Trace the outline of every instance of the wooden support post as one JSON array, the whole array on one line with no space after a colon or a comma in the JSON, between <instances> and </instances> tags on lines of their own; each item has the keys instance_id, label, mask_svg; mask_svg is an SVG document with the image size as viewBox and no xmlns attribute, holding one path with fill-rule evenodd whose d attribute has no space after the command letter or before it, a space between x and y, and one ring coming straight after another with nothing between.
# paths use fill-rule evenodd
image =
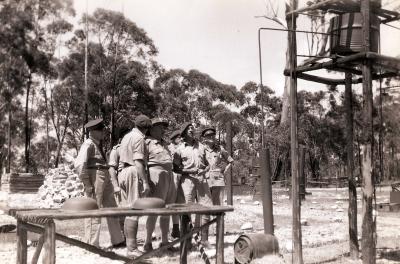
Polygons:
<instances>
[{"instance_id":1,"label":"wooden support post","mask_svg":"<svg viewBox=\"0 0 400 264\"><path fill-rule=\"evenodd\" d=\"M75 239L70 238L64 235L56 233L55 236L56 239L73 246L77 246L78 247L86 250L92 253L100 255L100 256L115 260L125 261L126 262L131 260L131 259L124 256L122 256L118 255L113 252L111 252L105 251L92 245L85 243ZM41 227L27 223L23 223L23 227L31 232L32 232L43 235L45 231L45 229ZM39 244L43 244L44 243L39 240ZM44 240L44 235L43 237L43 242ZM32 264L34 263L32 259Z\"/></svg>"},{"instance_id":2,"label":"wooden support post","mask_svg":"<svg viewBox=\"0 0 400 264\"><path fill-rule=\"evenodd\" d=\"M180 264L187 264L187 259L188 243L191 243L191 237L188 239L182 240L180 244ZM182 215L180 218L180 233L181 239L188 231L189 233L189 228L190 216L188 215Z\"/></svg>"},{"instance_id":3,"label":"wooden support post","mask_svg":"<svg viewBox=\"0 0 400 264\"><path fill-rule=\"evenodd\" d=\"M298 138L297 123L297 79L295 71L297 66L297 62L296 57L297 53L296 34L296 15L286 16L289 32L289 36L290 76L290 92L291 118L290 122L291 144L291 166L292 188L292 228L293 250L294 251L292 263L299 264L303 264L302 243L301 222L300 224L301 216L301 211L299 195L299 172L298 174L299 166ZM297 7L297 0L291 0L291 11L295 10Z\"/></svg>"},{"instance_id":4,"label":"wooden support post","mask_svg":"<svg viewBox=\"0 0 400 264\"><path fill-rule=\"evenodd\" d=\"M22 225L20 220L17 220L17 264L26 264L27 262L27 231Z\"/></svg>"},{"instance_id":5,"label":"wooden support post","mask_svg":"<svg viewBox=\"0 0 400 264\"><path fill-rule=\"evenodd\" d=\"M56 246L55 231L55 224L53 221L49 221L45 226L44 239L44 250L45 250L43 258L43 263L46 264L55 264L56 259L55 244Z\"/></svg>"},{"instance_id":6,"label":"wooden support post","mask_svg":"<svg viewBox=\"0 0 400 264\"><path fill-rule=\"evenodd\" d=\"M363 264L376 264L376 251L375 238L376 236L375 223L372 216L373 206L373 194L374 190L373 173L373 144L374 140L373 133L373 106L372 83L372 68L370 60L365 59L362 66L363 80L363 105L362 152L362 175L363 179L362 194L363 203L362 216L362 248ZM362 27L364 52L370 52L370 0L361 0L361 11L363 18L363 22Z\"/></svg>"},{"instance_id":7,"label":"wooden support post","mask_svg":"<svg viewBox=\"0 0 400 264\"><path fill-rule=\"evenodd\" d=\"M36 248L35 252L32 258L31 264L37 264L39 258L44 242L44 234L42 234L39 239Z\"/></svg>"},{"instance_id":8,"label":"wooden support post","mask_svg":"<svg viewBox=\"0 0 400 264\"><path fill-rule=\"evenodd\" d=\"M233 205L233 198L232 179L232 166L227 173L226 178L226 182L227 204L229 205ZM229 121L227 122L226 147L228 152L231 157L232 155L232 149L233 151L232 144L232 123L233 122Z\"/></svg>"},{"instance_id":9,"label":"wooden support post","mask_svg":"<svg viewBox=\"0 0 400 264\"><path fill-rule=\"evenodd\" d=\"M264 149L264 147L261 151L260 156L261 177L262 189L261 188L262 194L263 209L264 227L264 233L272 235L274 234L273 208L272 199L272 189L271 178L272 176L270 164L270 156L269 149Z\"/></svg>"},{"instance_id":10,"label":"wooden support post","mask_svg":"<svg viewBox=\"0 0 400 264\"><path fill-rule=\"evenodd\" d=\"M219 214L221 215L217 215L217 228L216 233L217 231L216 238L216 264L224 264L224 213Z\"/></svg>"},{"instance_id":11,"label":"wooden support post","mask_svg":"<svg viewBox=\"0 0 400 264\"><path fill-rule=\"evenodd\" d=\"M346 83L345 88L345 101L346 123L346 134L347 164L348 184L349 198L349 206L348 210L349 224L349 237L350 255L352 259L358 259L359 253L358 237L357 216L357 197L356 184L354 174L354 150L353 146L354 142L353 135L353 117L352 94L352 82L351 84L352 74L350 73L346 73L345 76Z\"/></svg>"},{"instance_id":12,"label":"wooden support post","mask_svg":"<svg viewBox=\"0 0 400 264\"><path fill-rule=\"evenodd\" d=\"M304 146L301 146L299 150L300 150L299 153L299 198L302 200L300 201L305 200L306 188L306 177L304 168L305 162L305 150Z\"/></svg>"}]
</instances>

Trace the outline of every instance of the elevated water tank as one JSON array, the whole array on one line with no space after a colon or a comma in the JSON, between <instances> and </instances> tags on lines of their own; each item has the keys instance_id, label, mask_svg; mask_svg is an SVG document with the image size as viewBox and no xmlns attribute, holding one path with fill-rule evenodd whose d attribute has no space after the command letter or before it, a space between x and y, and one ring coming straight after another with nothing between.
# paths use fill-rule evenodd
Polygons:
<instances>
[{"instance_id":1,"label":"elevated water tank","mask_svg":"<svg viewBox=\"0 0 400 264\"><path fill-rule=\"evenodd\" d=\"M330 39L331 55L348 55L354 53L363 52L363 44L362 23L363 19L361 13L346 13L341 15L334 17L330 20ZM370 31L371 29L370 38L370 51L378 52L379 48L380 28L380 22L379 18L375 15L371 13L370 20Z\"/></svg>"}]
</instances>

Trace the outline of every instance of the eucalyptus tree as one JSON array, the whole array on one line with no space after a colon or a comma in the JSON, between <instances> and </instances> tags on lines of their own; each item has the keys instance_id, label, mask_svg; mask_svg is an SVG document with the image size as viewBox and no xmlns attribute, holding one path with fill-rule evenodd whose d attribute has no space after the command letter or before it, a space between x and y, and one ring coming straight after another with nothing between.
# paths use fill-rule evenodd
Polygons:
<instances>
[{"instance_id":1,"label":"eucalyptus tree","mask_svg":"<svg viewBox=\"0 0 400 264\"><path fill-rule=\"evenodd\" d=\"M0 43L2 51L6 51L10 59L5 61L8 65L18 64L20 82L26 87L25 92L25 147L25 170L29 172L30 152L30 143L31 133L29 125L29 101L33 80L36 76L45 75L49 70L50 66L49 62L53 54L46 49L47 43L51 42L52 38L50 33L58 29L54 25L59 23L63 14L73 14L72 3L70 0L66 1L58 0L36 0L14 1L3 1L1 8L2 40Z\"/></svg>"},{"instance_id":2,"label":"eucalyptus tree","mask_svg":"<svg viewBox=\"0 0 400 264\"><path fill-rule=\"evenodd\" d=\"M154 92L158 102L157 113L162 116L166 117L175 123L180 124L186 121L191 121L200 124L211 124L215 116L215 106L219 104L232 107L238 107L243 104L244 98L242 94L236 90L236 86L224 84L215 80L208 75L197 70L190 70L188 73L180 69L174 69L164 72L154 81Z\"/></svg>"},{"instance_id":3,"label":"eucalyptus tree","mask_svg":"<svg viewBox=\"0 0 400 264\"><path fill-rule=\"evenodd\" d=\"M84 15L81 21L82 26L87 22L88 29L87 36L91 42L96 43L98 50L102 55L95 65L89 65L89 67L97 67L97 78L91 77L92 80L90 90L100 90L99 94L102 100L100 100L102 107L108 108L105 118L110 120L111 128L111 144L113 144L115 139L115 122L118 117L118 111L124 111L126 105L120 102L127 98L116 97L120 95L126 96L128 92L131 93L127 96L133 99L133 103L141 105L140 107L136 107L136 112L148 113L155 108L150 107L152 103L149 97L151 93L149 83L150 77L157 73L159 69L159 65L155 62L154 57L158 51L152 40L143 29L138 26L132 21L125 17L122 13L103 9L96 9L92 15ZM148 109L142 105L146 102L150 104ZM123 75L129 76L123 79Z\"/></svg>"}]
</instances>

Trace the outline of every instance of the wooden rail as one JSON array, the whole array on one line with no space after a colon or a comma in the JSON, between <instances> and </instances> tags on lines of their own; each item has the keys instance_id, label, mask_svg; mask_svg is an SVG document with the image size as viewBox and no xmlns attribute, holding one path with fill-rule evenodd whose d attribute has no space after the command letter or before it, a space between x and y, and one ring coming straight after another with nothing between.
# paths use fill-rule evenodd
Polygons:
<instances>
[{"instance_id":1,"label":"wooden rail","mask_svg":"<svg viewBox=\"0 0 400 264\"><path fill-rule=\"evenodd\" d=\"M181 243L180 263L187 264L187 242L193 234L200 231L204 228L208 228L212 224L217 224L216 245L216 264L224 264L224 213L233 211L233 207L227 206L212 206L208 207L196 204L191 204L179 207L155 209L133 210L129 208L104 208L96 210L78 211L68 211L57 209L10 210L7 212L17 218L17 264L27 264L27 231L33 232L41 234L38 245L30 263L36 264L39 258L42 248L44 249L43 263L48 264L54 264L56 260L56 240L75 246L79 247L88 251L110 259L123 261L127 263L140 263L143 259L152 255L165 248L171 247L177 243ZM125 256L119 255L113 252L105 251L94 246L58 233L56 233L56 226L54 220L61 220L104 217L135 216L164 215L181 215L181 223L188 223L190 214L210 215L214 215L215 218L199 227L187 230L181 233L181 237L169 243L161 248L146 253L135 259L131 259Z\"/></svg>"}]
</instances>

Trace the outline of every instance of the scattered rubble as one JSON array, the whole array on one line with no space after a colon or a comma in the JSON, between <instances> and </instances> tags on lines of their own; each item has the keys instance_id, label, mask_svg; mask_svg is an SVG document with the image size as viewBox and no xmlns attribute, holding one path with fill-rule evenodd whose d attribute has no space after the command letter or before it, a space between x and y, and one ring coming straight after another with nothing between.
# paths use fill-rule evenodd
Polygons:
<instances>
[{"instance_id":1,"label":"scattered rubble","mask_svg":"<svg viewBox=\"0 0 400 264\"><path fill-rule=\"evenodd\" d=\"M39 202L39 207L44 208L59 208L67 198L79 197L84 195L84 186L74 171L66 167L59 168L51 169L45 177L44 183L39 189L37 194Z\"/></svg>"}]
</instances>

